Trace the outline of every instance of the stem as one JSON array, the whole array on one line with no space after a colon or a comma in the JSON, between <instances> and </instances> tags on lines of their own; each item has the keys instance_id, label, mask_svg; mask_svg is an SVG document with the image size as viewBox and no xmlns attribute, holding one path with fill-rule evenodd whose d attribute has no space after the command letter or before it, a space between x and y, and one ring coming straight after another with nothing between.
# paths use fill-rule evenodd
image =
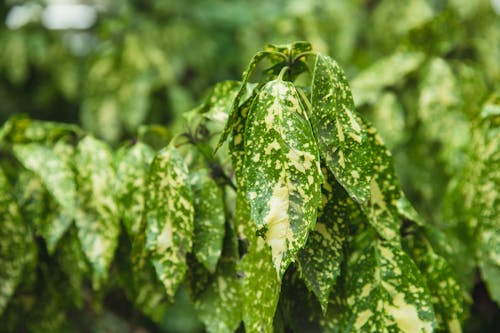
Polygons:
<instances>
[{"instance_id":1,"label":"stem","mask_svg":"<svg viewBox=\"0 0 500 333\"><path fill-rule=\"evenodd\" d=\"M291 68L288 66L286 66L282 68L279 74L277 79L278 81L282 81L283 79L284 74Z\"/></svg>"}]
</instances>

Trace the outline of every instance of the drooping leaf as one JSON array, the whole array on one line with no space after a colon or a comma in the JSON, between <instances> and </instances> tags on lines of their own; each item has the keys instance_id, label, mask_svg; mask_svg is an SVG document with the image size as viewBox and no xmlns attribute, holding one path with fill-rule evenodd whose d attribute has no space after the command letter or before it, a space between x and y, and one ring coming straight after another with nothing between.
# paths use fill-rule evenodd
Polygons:
<instances>
[{"instance_id":1,"label":"drooping leaf","mask_svg":"<svg viewBox=\"0 0 500 333\"><path fill-rule=\"evenodd\" d=\"M385 239L391 239L399 236L399 218L396 204L402 193L397 179L389 150L385 147L379 135L355 110L350 89L344 74L340 67L331 58L318 54L314 71L312 91L312 109L311 122L319 145L321 157L326 165L354 200L360 203L370 222Z\"/></svg>"},{"instance_id":2,"label":"drooping leaf","mask_svg":"<svg viewBox=\"0 0 500 333\"><path fill-rule=\"evenodd\" d=\"M75 222L78 229L78 236L83 250L93 269L93 286L98 289L107 278L109 266L114 256L120 230L118 209L114 196L116 188L116 176L113 166L113 158L109 149L105 144L91 136L87 136L78 143L75 159L75 165L77 169L77 209L75 217Z\"/></svg>"},{"instance_id":3,"label":"drooping leaf","mask_svg":"<svg viewBox=\"0 0 500 333\"><path fill-rule=\"evenodd\" d=\"M12 189L2 169L0 167L0 222L1 220L0 235L1 239L0 246L0 315L2 314L21 279L23 270L26 260L27 248L30 241L30 234L24 223L20 214L19 207L14 199Z\"/></svg>"},{"instance_id":4,"label":"drooping leaf","mask_svg":"<svg viewBox=\"0 0 500 333\"><path fill-rule=\"evenodd\" d=\"M305 281L307 288L315 294L321 305L323 312L327 309L330 292L334 286L337 278L341 272L341 264L344 259L344 244L349 233L349 225L356 225L362 213L357 203L354 202L336 180L329 170L323 167L324 182L322 186L322 193L323 203L318 215L318 220L316 224L315 230L310 233L306 246L299 254L299 265L302 279Z\"/></svg>"},{"instance_id":5,"label":"drooping leaf","mask_svg":"<svg viewBox=\"0 0 500 333\"><path fill-rule=\"evenodd\" d=\"M255 237L250 243L248 252L237 265L238 274L242 276L240 282L240 288L242 307L242 317L245 327L245 332L254 333L273 332L273 322L279 298L280 289L280 285L272 259L272 255L271 250L261 237Z\"/></svg>"},{"instance_id":6,"label":"drooping leaf","mask_svg":"<svg viewBox=\"0 0 500 333\"><path fill-rule=\"evenodd\" d=\"M470 126L464 114L461 113L461 103L460 93L457 80L454 75L451 68L443 58L434 58L429 63L424 73L420 85L420 93L418 101L418 115L421 120L421 127L422 135L432 142L431 140L435 141L439 143L439 156L444 163L449 174L453 174L461 170L465 161L465 148L470 139Z\"/></svg>"},{"instance_id":7,"label":"drooping leaf","mask_svg":"<svg viewBox=\"0 0 500 333\"><path fill-rule=\"evenodd\" d=\"M123 222L130 236L134 237L139 231L141 221L145 209L146 199L146 183L149 166L154 156L154 150L149 146L143 143L139 142L127 150L118 163L117 170L118 188L117 193L117 201L119 205L120 215Z\"/></svg>"},{"instance_id":8,"label":"drooping leaf","mask_svg":"<svg viewBox=\"0 0 500 333\"><path fill-rule=\"evenodd\" d=\"M59 157L57 153L45 145L35 143L17 144L13 145L13 150L18 160L29 170L38 176L59 205L63 208L65 213L71 217L74 215L76 203L76 192L75 177L70 165L63 159Z\"/></svg>"},{"instance_id":9,"label":"drooping leaf","mask_svg":"<svg viewBox=\"0 0 500 333\"><path fill-rule=\"evenodd\" d=\"M193 251L199 262L203 264L210 272L214 272L222 250L223 240L225 231L224 227L225 223L225 215L224 204L221 190L205 170L199 171L192 175L190 180L193 194L194 216L194 230Z\"/></svg>"},{"instance_id":10,"label":"drooping leaf","mask_svg":"<svg viewBox=\"0 0 500 333\"><path fill-rule=\"evenodd\" d=\"M464 298L462 289L455 277L455 274L445 259L434 252L431 246L421 233L421 229L417 229L415 234L410 234L405 238L404 243L406 249L418 267L427 286L431 295L431 300L434 307L438 327L441 331L445 331L453 333L458 333L463 332L461 328L464 317Z\"/></svg>"},{"instance_id":11,"label":"drooping leaf","mask_svg":"<svg viewBox=\"0 0 500 333\"><path fill-rule=\"evenodd\" d=\"M313 228L316 221L317 209L321 203L321 190L322 176L319 165L319 153L314 142L314 137L304 108L293 83L278 80L267 83L261 90L253 103L246 121L245 140L244 174L247 194L251 209L251 219L255 222L258 229L263 229L266 243L271 247L273 260L278 274L282 275L289 264L294 261L297 253L305 244L309 230Z\"/></svg>"},{"instance_id":12,"label":"drooping leaf","mask_svg":"<svg viewBox=\"0 0 500 333\"><path fill-rule=\"evenodd\" d=\"M208 332L219 333L232 333L237 329L241 321L241 304L239 282L235 270L234 263L225 263L218 266L218 270L214 277L212 282L194 305L201 320L205 325Z\"/></svg>"},{"instance_id":13,"label":"drooping leaf","mask_svg":"<svg viewBox=\"0 0 500 333\"><path fill-rule=\"evenodd\" d=\"M178 287L183 278L186 271L186 254L191 251L192 245L194 208L193 210L192 196L187 167L182 157L175 147L171 145L157 153L150 167L147 187L146 216L146 247L150 252L153 265L160 280L163 284L169 297L173 298Z\"/></svg>"},{"instance_id":14,"label":"drooping leaf","mask_svg":"<svg viewBox=\"0 0 500 333\"><path fill-rule=\"evenodd\" d=\"M433 332L437 325L430 295L422 276L413 262L400 247L397 243L379 240L373 233L363 233L358 236L354 251L348 258L346 283L344 287L345 297L345 303L342 324L344 332L379 332L383 331L420 333L425 332Z\"/></svg>"},{"instance_id":15,"label":"drooping leaf","mask_svg":"<svg viewBox=\"0 0 500 333\"><path fill-rule=\"evenodd\" d=\"M237 110L240 105L241 98L245 95L248 83L250 78L258 64L263 59L268 56L268 52L262 51L255 54L250 61L246 69L242 75L242 80L240 89L236 95L234 99L232 107L228 115L228 119L226 123L217 145L216 150L220 148L225 141L226 141L228 136L231 132L237 118Z\"/></svg>"}]
</instances>

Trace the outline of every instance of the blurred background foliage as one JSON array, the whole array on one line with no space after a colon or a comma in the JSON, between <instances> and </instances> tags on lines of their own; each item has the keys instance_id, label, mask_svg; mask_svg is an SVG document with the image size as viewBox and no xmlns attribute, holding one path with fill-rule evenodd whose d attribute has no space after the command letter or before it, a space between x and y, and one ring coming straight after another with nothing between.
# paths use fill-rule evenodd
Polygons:
<instances>
[{"instance_id":1,"label":"blurred background foliage","mask_svg":"<svg viewBox=\"0 0 500 333\"><path fill-rule=\"evenodd\" d=\"M468 261L468 233L457 208L466 196L460 185L475 166L469 160L484 104L489 99L493 115L499 116L498 100L491 102L491 95L500 91L500 3L495 0L335 0L224 1L220 0L159 1L150 0L24 1L7 0L0 3L0 125L15 114L27 114L30 118L77 124L112 145L134 138L142 124L160 124L171 134L184 130L183 114L201 102L217 81L239 79L242 70L252 55L267 43L280 44L298 40L309 40L316 50L332 56L344 68L351 83L357 108L373 122L394 154L397 170L406 193L425 219L456 240L447 245L450 260L465 289L471 292L469 319L465 330L483 332L499 325L500 312L487 291L494 282L478 275L474 262ZM68 314L84 331L101 332L147 331L194 332L203 330L185 293L180 292L176 304L154 321L139 316L121 293L111 290L100 309L86 301L84 311ZM49 260L66 260L62 254ZM42 291L53 297L55 290Z\"/></svg>"}]
</instances>

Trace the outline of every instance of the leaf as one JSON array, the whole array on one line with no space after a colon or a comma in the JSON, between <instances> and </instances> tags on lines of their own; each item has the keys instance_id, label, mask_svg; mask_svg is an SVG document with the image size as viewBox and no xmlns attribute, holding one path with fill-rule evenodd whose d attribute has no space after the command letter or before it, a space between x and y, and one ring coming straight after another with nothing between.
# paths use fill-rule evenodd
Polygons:
<instances>
[{"instance_id":1,"label":"leaf","mask_svg":"<svg viewBox=\"0 0 500 333\"><path fill-rule=\"evenodd\" d=\"M118 209L113 195L116 189L116 176L113 167L113 158L109 149L105 144L91 136L87 136L78 143L75 159L75 165L77 169L77 185L78 191L75 221L78 231L78 236L83 250L93 269L93 285L98 290L108 276L108 269L117 246L120 229Z\"/></svg>"},{"instance_id":2,"label":"leaf","mask_svg":"<svg viewBox=\"0 0 500 333\"><path fill-rule=\"evenodd\" d=\"M429 63L426 69L423 73L423 78L420 84L420 95L418 101L418 115L421 120L421 127L422 135L430 142L435 141L439 143L439 148L438 152L440 159L445 163L447 174L454 174L461 170L465 161L465 149L467 144L470 140L470 125L464 114L459 111L462 103L457 81L450 67L443 58L433 58Z\"/></svg>"},{"instance_id":3,"label":"leaf","mask_svg":"<svg viewBox=\"0 0 500 333\"><path fill-rule=\"evenodd\" d=\"M0 171L0 219L1 223L0 234L1 239L0 246L0 316L1 316L21 279L23 270L26 260L29 242L31 241L29 232L25 226L23 221L17 204L11 194L12 190L7 178L1 168Z\"/></svg>"},{"instance_id":4,"label":"leaf","mask_svg":"<svg viewBox=\"0 0 500 333\"><path fill-rule=\"evenodd\" d=\"M164 286L169 297L173 298L177 288L182 281L186 270L186 254L191 251L192 246L194 210L192 200L192 192L190 187L187 167L182 157L172 144L157 153L150 167L147 188L148 194L146 204L146 247L151 254L151 258L157 274Z\"/></svg>"},{"instance_id":5,"label":"leaf","mask_svg":"<svg viewBox=\"0 0 500 333\"><path fill-rule=\"evenodd\" d=\"M318 220L316 224L315 230L310 232L305 248L300 251L299 258L299 265L302 279L305 281L307 288L315 294L319 301L324 314L327 308L330 292L334 286L337 278L341 272L341 264L344 259L344 249L347 235L349 234L349 225L357 225L361 213L358 204L354 202L326 168L323 168L324 182L322 186L323 205L318 214Z\"/></svg>"},{"instance_id":6,"label":"leaf","mask_svg":"<svg viewBox=\"0 0 500 333\"><path fill-rule=\"evenodd\" d=\"M270 249L261 237L255 237L250 243L248 252L237 265L238 274L242 276L240 283L240 289L242 305L242 317L245 327L245 331L249 333L256 332L260 333L267 332L273 332L273 322L279 298L280 290L280 282L277 277L275 268L272 261L272 254Z\"/></svg>"},{"instance_id":7,"label":"leaf","mask_svg":"<svg viewBox=\"0 0 500 333\"><path fill-rule=\"evenodd\" d=\"M235 123L237 119L237 110L240 104L241 98L245 95L247 88L247 84L249 80L255 69L260 61L269 55L269 53L265 51L260 51L253 56L242 75L242 80L240 89L234 98L233 105L228 115L228 119L225 126L215 150L217 151L227 139L228 135L230 134Z\"/></svg>"},{"instance_id":8,"label":"leaf","mask_svg":"<svg viewBox=\"0 0 500 333\"><path fill-rule=\"evenodd\" d=\"M146 200L146 183L149 166L154 156L154 150L149 146L143 143L138 142L124 153L118 162L117 171L117 183L118 187L117 192L117 200L121 218L129 234L132 238L139 232L140 224L145 210Z\"/></svg>"},{"instance_id":9,"label":"leaf","mask_svg":"<svg viewBox=\"0 0 500 333\"><path fill-rule=\"evenodd\" d=\"M247 194L251 209L251 218L264 233L266 242L272 249L272 255L277 273L281 276L307 240L308 231L314 227L316 221L317 209L321 202L321 190L322 176L319 165L319 155L307 116L294 85L290 82L272 81L264 86L253 103L246 123L245 136L245 145L244 174Z\"/></svg>"},{"instance_id":10,"label":"leaf","mask_svg":"<svg viewBox=\"0 0 500 333\"><path fill-rule=\"evenodd\" d=\"M225 332L230 333L235 332L241 321L241 303L239 285L234 266L230 263L225 263L220 265L212 283L208 287L195 304L196 310L200 319L205 325L208 332L223 333Z\"/></svg>"},{"instance_id":11,"label":"leaf","mask_svg":"<svg viewBox=\"0 0 500 333\"><path fill-rule=\"evenodd\" d=\"M314 71L312 93L312 110L311 121L318 143L322 159L326 165L354 200L360 203L370 222L385 240L399 237L399 218L396 204L402 194L393 166L390 152L384 145L376 130L356 113L350 90L344 73L334 60L326 56L318 55Z\"/></svg>"},{"instance_id":12,"label":"leaf","mask_svg":"<svg viewBox=\"0 0 500 333\"><path fill-rule=\"evenodd\" d=\"M26 168L39 176L44 185L59 205L64 209L64 213L70 217L74 216L76 207L76 192L75 175L68 162L60 158L58 154L48 147L41 144L32 143L30 144L13 144L13 150L16 157L23 165Z\"/></svg>"},{"instance_id":13,"label":"leaf","mask_svg":"<svg viewBox=\"0 0 500 333\"><path fill-rule=\"evenodd\" d=\"M345 289L345 305L343 317L343 332L380 332L384 331L397 332L432 332L437 325L429 293L422 276L415 265L398 244L379 240L373 237L366 237L374 233L363 233L357 237L356 249L348 259Z\"/></svg>"},{"instance_id":14,"label":"leaf","mask_svg":"<svg viewBox=\"0 0 500 333\"><path fill-rule=\"evenodd\" d=\"M201 263L213 274L222 251L223 241L225 230L225 214L224 203L221 190L205 169L190 176L191 186L193 194L194 216L194 230L193 251L197 259Z\"/></svg>"},{"instance_id":15,"label":"leaf","mask_svg":"<svg viewBox=\"0 0 500 333\"><path fill-rule=\"evenodd\" d=\"M80 128L74 125L53 122L33 120L22 115L14 115L4 124L0 130L0 142L5 141L11 143L52 143L64 138L77 136L82 132Z\"/></svg>"},{"instance_id":16,"label":"leaf","mask_svg":"<svg viewBox=\"0 0 500 333\"><path fill-rule=\"evenodd\" d=\"M352 80L352 89L355 101L358 106L366 103L374 105L384 88L396 85L401 82L403 78L417 69L422 64L425 59L424 53L418 52L399 51L379 60L359 74Z\"/></svg>"},{"instance_id":17,"label":"leaf","mask_svg":"<svg viewBox=\"0 0 500 333\"><path fill-rule=\"evenodd\" d=\"M454 333L462 332L461 325L465 316L464 309L465 304L462 290L455 276L455 274L444 258L435 253L430 245L421 233L421 229L417 229L416 234L411 234L405 237L404 243L410 255L417 265L427 286L432 297L431 300L433 304L439 329L443 331Z\"/></svg>"}]
</instances>

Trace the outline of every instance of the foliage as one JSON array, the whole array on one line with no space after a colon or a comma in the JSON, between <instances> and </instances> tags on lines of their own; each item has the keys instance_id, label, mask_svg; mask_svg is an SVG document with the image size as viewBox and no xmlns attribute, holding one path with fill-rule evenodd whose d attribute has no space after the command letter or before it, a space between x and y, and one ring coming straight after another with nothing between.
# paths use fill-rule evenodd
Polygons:
<instances>
[{"instance_id":1,"label":"foliage","mask_svg":"<svg viewBox=\"0 0 500 333\"><path fill-rule=\"evenodd\" d=\"M499 22L488 1L326 1L314 0L262 2L199 0L188 6L177 2L92 2L100 15L92 29L54 31L39 28L44 5L28 1L17 4L33 9L31 21L18 29L0 27L0 42L6 49L0 56L0 217L0 331L57 332L146 330L150 331L269 332L293 331L356 332L361 331L444 332L483 331L497 327L500 300L499 151ZM280 42L291 39L312 40L317 52L306 42L270 45L255 53L269 39ZM233 77L247 59L252 58L239 81L223 81ZM0 5L4 17L15 7L10 2Z\"/></svg>"}]
</instances>

